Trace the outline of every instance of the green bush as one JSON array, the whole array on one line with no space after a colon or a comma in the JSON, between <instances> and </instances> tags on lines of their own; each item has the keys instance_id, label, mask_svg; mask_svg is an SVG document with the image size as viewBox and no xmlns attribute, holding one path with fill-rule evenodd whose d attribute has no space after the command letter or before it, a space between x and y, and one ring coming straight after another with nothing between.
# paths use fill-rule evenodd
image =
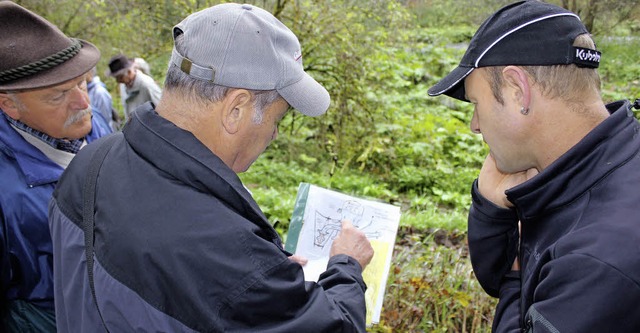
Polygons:
<instances>
[{"instance_id":1,"label":"green bush","mask_svg":"<svg viewBox=\"0 0 640 333\"><path fill-rule=\"evenodd\" d=\"M597 47L602 53L601 65L599 69L602 81L603 97L605 101L613 101L621 99L629 99L634 100L640 97L640 62L638 61L640 52L640 38L636 35L632 36L612 36L596 38Z\"/></svg>"},{"instance_id":2,"label":"green bush","mask_svg":"<svg viewBox=\"0 0 640 333\"><path fill-rule=\"evenodd\" d=\"M468 257L467 248L461 243L465 237L440 230L417 232L405 229L401 230L395 251L384 303L381 322L370 329L370 332L490 332L496 301L484 293L474 276Z\"/></svg>"}]
</instances>

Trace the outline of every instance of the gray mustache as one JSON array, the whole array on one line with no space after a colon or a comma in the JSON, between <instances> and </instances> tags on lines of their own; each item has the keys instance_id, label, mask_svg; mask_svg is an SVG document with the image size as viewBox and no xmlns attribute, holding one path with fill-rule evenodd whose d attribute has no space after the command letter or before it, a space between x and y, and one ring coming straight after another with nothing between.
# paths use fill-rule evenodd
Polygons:
<instances>
[{"instance_id":1,"label":"gray mustache","mask_svg":"<svg viewBox=\"0 0 640 333\"><path fill-rule=\"evenodd\" d=\"M91 113L91 107L88 108L83 110L69 117L65 122L63 126L66 128L81 120L85 115Z\"/></svg>"}]
</instances>

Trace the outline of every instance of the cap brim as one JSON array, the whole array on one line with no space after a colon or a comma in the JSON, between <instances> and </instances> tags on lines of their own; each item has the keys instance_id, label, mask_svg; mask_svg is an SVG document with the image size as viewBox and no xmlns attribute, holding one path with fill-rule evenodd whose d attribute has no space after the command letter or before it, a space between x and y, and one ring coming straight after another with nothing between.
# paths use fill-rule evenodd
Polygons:
<instances>
[{"instance_id":1,"label":"cap brim","mask_svg":"<svg viewBox=\"0 0 640 333\"><path fill-rule=\"evenodd\" d=\"M0 84L0 90L5 91L30 90L44 88L60 84L78 77L90 71L98 62L100 58L100 51L92 44L81 39L82 47L76 56L53 68L17 80L11 81L5 84Z\"/></svg>"},{"instance_id":2,"label":"cap brim","mask_svg":"<svg viewBox=\"0 0 640 333\"><path fill-rule=\"evenodd\" d=\"M465 96L464 83L464 79L476 68L470 67L464 67L458 66L445 77L427 91L430 96L437 96L443 94L464 101L468 101Z\"/></svg>"},{"instance_id":3,"label":"cap brim","mask_svg":"<svg viewBox=\"0 0 640 333\"><path fill-rule=\"evenodd\" d=\"M115 77L122 74L126 73L129 68L130 67L125 67L127 68L123 68L115 72L111 72L110 69L108 69L105 71L105 75L111 77Z\"/></svg>"},{"instance_id":4,"label":"cap brim","mask_svg":"<svg viewBox=\"0 0 640 333\"><path fill-rule=\"evenodd\" d=\"M288 86L277 89L278 93L289 103L289 105L301 113L308 116L314 117L325 114L330 104L330 96L326 89L305 72L302 79Z\"/></svg>"}]
</instances>

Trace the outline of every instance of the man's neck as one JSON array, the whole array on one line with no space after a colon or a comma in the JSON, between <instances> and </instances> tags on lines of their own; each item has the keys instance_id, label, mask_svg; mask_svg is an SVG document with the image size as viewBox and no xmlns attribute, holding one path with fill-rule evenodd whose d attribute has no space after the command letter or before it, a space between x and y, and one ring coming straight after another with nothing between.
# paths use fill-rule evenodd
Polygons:
<instances>
[{"instance_id":1,"label":"man's neck","mask_svg":"<svg viewBox=\"0 0 640 333\"><path fill-rule=\"evenodd\" d=\"M586 103L574 104L553 100L546 99L543 104L536 107L538 110L542 111L539 131L538 129L539 136L536 140L538 149L538 161L542 169L547 167L579 142L610 115L604 104L600 99L594 99Z\"/></svg>"}]
</instances>

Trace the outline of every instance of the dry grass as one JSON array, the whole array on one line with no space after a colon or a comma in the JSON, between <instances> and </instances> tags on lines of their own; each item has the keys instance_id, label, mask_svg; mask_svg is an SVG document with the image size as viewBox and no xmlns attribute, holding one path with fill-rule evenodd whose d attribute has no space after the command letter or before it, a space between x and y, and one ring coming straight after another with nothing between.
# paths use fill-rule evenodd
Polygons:
<instances>
[{"instance_id":1,"label":"dry grass","mask_svg":"<svg viewBox=\"0 0 640 333\"><path fill-rule=\"evenodd\" d=\"M474 276L468 256L468 250L466 244L466 234L454 234L440 230L432 231L417 231L411 228L402 228L398 235L380 323L370 328L369 332L381 333L386 332L490 332L493 313L497 301L484 293Z\"/></svg>"}]
</instances>

